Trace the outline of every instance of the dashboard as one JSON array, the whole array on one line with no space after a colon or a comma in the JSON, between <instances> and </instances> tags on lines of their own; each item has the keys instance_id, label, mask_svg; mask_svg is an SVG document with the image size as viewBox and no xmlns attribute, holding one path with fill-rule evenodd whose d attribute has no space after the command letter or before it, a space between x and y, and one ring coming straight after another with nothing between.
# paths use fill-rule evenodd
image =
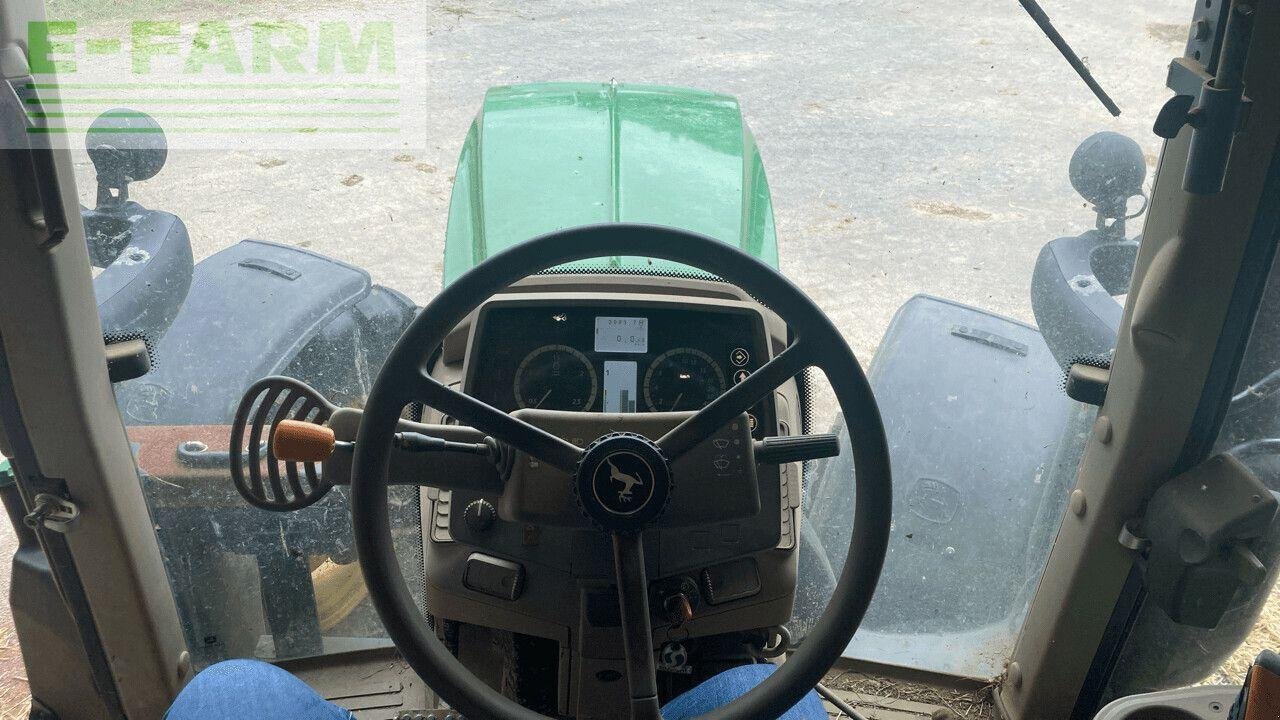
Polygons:
<instances>
[{"instance_id":1,"label":"dashboard","mask_svg":"<svg viewBox=\"0 0 1280 720\"><path fill-rule=\"evenodd\" d=\"M701 409L761 365L767 354L759 313L735 308L708 307L701 309L659 303L525 302L488 304L480 315L472 345L474 362L467 376L468 393L505 412L528 408L616 413L690 411ZM752 413L751 422L756 425L770 413L763 406Z\"/></svg>"}]
</instances>

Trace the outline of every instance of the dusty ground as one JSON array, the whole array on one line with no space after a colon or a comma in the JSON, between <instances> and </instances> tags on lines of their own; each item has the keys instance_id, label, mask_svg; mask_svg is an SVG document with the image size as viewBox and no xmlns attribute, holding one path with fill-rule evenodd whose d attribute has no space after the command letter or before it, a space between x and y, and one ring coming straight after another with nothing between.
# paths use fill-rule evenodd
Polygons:
<instances>
[{"instance_id":1,"label":"dusty ground","mask_svg":"<svg viewBox=\"0 0 1280 720\"><path fill-rule=\"evenodd\" d=\"M583 79L701 87L736 95L759 144L772 188L783 269L820 303L864 357L869 357L895 310L916 292L933 293L1030 321L1029 272L1044 241L1092 227L1093 217L1067 182L1066 165L1078 142L1098 130L1116 130L1139 140L1152 166L1160 146L1148 126L1168 92L1162 86L1168 59L1181 51L1180 28L1190 10L1181 0L1143 0L1098 22L1098 4L1055 1L1048 10L1126 112L1116 119L1106 113L1016 5L958 6L945 3L774 3L667 5L661 12L630 2L583 3L559 0L532 5L482 1L447 4L369 2L362 7L327 3L311 13L293 11L288 17L388 18L422 37L399 56L431 108L400 149L298 150L273 137L234 151L175 151L161 176L132 188L133 199L183 216L199 258L246 237L297 243L369 269L375 279L424 302L439 289L444 225L458 151L487 88L498 84ZM86 201L93 182L91 165L81 156L79 181Z\"/></svg>"},{"instance_id":2,"label":"dusty ground","mask_svg":"<svg viewBox=\"0 0 1280 720\"><path fill-rule=\"evenodd\" d=\"M643 3L554 0L531 5L490 0L423 3L297 1L235 6L213 0L133 0L123 4L63 3L62 10L103 25L125 18L198 20L230 14L274 12L288 18L390 19L421 38L398 57L402 73L413 75L430 107L418 134L394 149L299 150L278 142L232 150L175 150L161 176L133 187L133 199L183 216L199 259L246 236L295 243L367 268L376 280L423 302L439 290L444 225L456 158L468 125L489 85L550 80L607 80L696 86L738 95L769 170L783 269L833 317L862 357L869 359L894 311L916 292L938 294L1031 322L1029 272L1043 242L1092 227L1093 216L1067 184L1066 164L1077 143L1096 130L1117 130L1138 140L1152 166L1160 146L1148 127L1164 97L1164 66L1180 50L1191 5L1181 0L1142 0L1115 6L1073 0L1046 2L1046 10L1125 111L1119 119L1106 114L1014 3L670 3L658 10ZM0 714L20 690L22 676L4 661L16 651L5 624L0 633ZM1253 644L1276 646L1280 603L1272 602L1242 657L1254 655ZM92 168L80 152L77 176L84 202L92 202ZM1233 658L1225 673L1236 681L1244 665Z\"/></svg>"},{"instance_id":3,"label":"dusty ground","mask_svg":"<svg viewBox=\"0 0 1280 720\"><path fill-rule=\"evenodd\" d=\"M29 705L26 678L8 601L10 586L9 560L17 549L17 543L13 527L7 522L0 522L0 558L5 559L0 565L0 608L0 720L27 720L26 711Z\"/></svg>"},{"instance_id":4,"label":"dusty ground","mask_svg":"<svg viewBox=\"0 0 1280 720\"><path fill-rule=\"evenodd\" d=\"M1262 650L1280 651L1280 615L1280 591L1273 589L1272 594L1257 621L1251 633L1244 642L1228 659L1217 672L1206 678L1205 682L1221 684L1241 683L1251 663Z\"/></svg>"}]
</instances>

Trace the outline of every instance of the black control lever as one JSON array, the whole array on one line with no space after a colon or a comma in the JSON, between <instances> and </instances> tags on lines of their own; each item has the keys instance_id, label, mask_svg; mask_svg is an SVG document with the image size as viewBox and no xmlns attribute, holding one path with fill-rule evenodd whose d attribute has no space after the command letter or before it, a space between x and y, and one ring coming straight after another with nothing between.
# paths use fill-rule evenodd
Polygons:
<instances>
[{"instance_id":1,"label":"black control lever","mask_svg":"<svg viewBox=\"0 0 1280 720\"><path fill-rule=\"evenodd\" d=\"M415 432L400 432L393 435L393 447L401 451L413 453L440 452L454 452L492 458L496 451L496 441L486 437L487 442L477 443L465 443L450 441L444 439ZM282 421L275 436L278 442L288 442L285 438L289 432L297 432L297 428L304 427L309 428L301 431L308 434L323 433L322 444L328 446L328 452L321 450L319 456L296 457L284 450L276 450L276 457L286 461L309 461L322 462L335 452L353 453L355 444L350 441L339 441L332 439L333 432L327 428L311 428L311 423L304 424L293 421ZM282 434L279 430L288 431Z\"/></svg>"},{"instance_id":2,"label":"black control lever","mask_svg":"<svg viewBox=\"0 0 1280 720\"><path fill-rule=\"evenodd\" d=\"M838 439L835 434L811 434L807 435L770 437L754 443L754 453L756 462L762 464L783 464L838 456L840 451Z\"/></svg>"},{"instance_id":3,"label":"black control lever","mask_svg":"<svg viewBox=\"0 0 1280 720\"><path fill-rule=\"evenodd\" d=\"M283 420L276 425L271 436L272 450L275 458L288 462L324 462L337 452L351 454L354 450L354 442L336 440L332 429L323 425L295 420ZM497 441L487 437L481 442L476 443L458 442L416 432L407 431L396 433L393 437L393 448L410 453L451 452L481 456L496 462L500 455Z\"/></svg>"},{"instance_id":4,"label":"black control lever","mask_svg":"<svg viewBox=\"0 0 1280 720\"><path fill-rule=\"evenodd\" d=\"M394 435L393 446L397 449L408 452L453 452L476 455L489 458L495 458L497 453L496 441L486 437L485 442L477 443L467 443L448 441L444 439L415 432L399 432Z\"/></svg>"}]
</instances>

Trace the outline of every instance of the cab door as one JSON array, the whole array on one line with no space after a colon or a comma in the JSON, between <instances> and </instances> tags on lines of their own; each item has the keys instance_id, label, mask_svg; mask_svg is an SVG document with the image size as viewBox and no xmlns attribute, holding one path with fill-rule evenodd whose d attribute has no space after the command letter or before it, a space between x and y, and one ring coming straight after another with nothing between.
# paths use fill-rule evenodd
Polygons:
<instances>
[{"instance_id":1,"label":"cab door","mask_svg":"<svg viewBox=\"0 0 1280 720\"><path fill-rule=\"evenodd\" d=\"M12 520L31 519L32 531L21 525L11 598L35 708L62 718L160 718L184 680L189 660L130 448L111 391L70 157L57 123L38 112L50 96L31 79L27 37L32 24L45 20L41 2L6 2L0 5L0 55L5 76L0 98L3 150L0 154L0 289L0 450L12 463L15 483L5 496Z\"/></svg>"}]
</instances>

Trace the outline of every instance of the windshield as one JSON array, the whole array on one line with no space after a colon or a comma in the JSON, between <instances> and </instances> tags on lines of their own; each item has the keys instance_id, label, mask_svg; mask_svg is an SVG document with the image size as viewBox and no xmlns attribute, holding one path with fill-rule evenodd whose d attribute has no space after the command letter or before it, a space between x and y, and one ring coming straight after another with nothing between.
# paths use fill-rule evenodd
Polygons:
<instances>
[{"instance_id":1,"label":"windshield","mask_svg":"<svg viewBox=\"0 0 1280 720\"><path fill-rule=\"evenodd\" d=\"M77 151L77 173L104 331L146 330L158 347L156 369L116 388L196 662L247 654L279 659L364 646L384 636L355 566L344 492L296 514L270 514L243 503L229 478L228 427L243 391L266 375L296 376L339 405L359 406L396 336L441 287L502 248L551 229L618 220L676 225L710 234L775 265L828 313L868 370L887 425L895 478L894 532L880 590L849 656L989 680L1002 672L1057 528L1093 408L1066 399L1060 389L1063 363L1110 350L1160 144L1150 125L1166 97L1165 66L1186 47L1190 10L1186 2L1054 3L1045 10L1123 112L1111 116L1017 4L684 5L657 12L641 3L336 3L308 0L225 6L185 0L56 4L32 41L36 87L57 77L58 97L41 106L79 138L105 110L138 138L157 135L133 110L155 118L169 146L162 170L108 173L112 152ZM799 641L828 598L848 544L852 491L849 453L806 466L794 635ZM449 495L403 487L394 491L398 550L408 578L422 578L423 539L434 532ZM824 379L815 373L801 388L809 430L847 435ZM611 258L569 268L677 274L681 268L640 258ZM1082 331L1076 318L1090 311L1104 318L1100 331Z\"/></svg>"}]
</instances>

